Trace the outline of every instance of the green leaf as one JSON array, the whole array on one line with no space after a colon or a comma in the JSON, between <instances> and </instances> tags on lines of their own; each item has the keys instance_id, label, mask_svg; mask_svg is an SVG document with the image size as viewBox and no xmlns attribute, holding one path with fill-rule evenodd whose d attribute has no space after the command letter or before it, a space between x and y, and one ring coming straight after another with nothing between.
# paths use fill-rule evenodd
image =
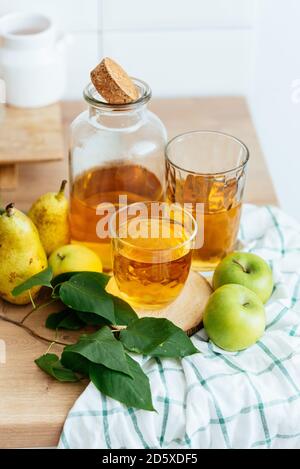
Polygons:
<instances>
[{"instance_id":1,"label":"green leaf","mask_svg":"<svg viewBox=\"0 0 300 469\"><path fill-rule=\"evenodd\" d=\"M102 326L109 325L110 323L111 322L98 315L93 313L89 313L80 311L77 311L76 314L80 319L83 322L88 325L95 326Z\"/></svg>"},{"instance_id":2,"label":"green leaf","mask_svg":"<svg viewBox=\"0 0 300 469\"><path fill-rule=\"evenodd\" d=\"M65 309L65 310L55 313L50 314L46 320L45 327L56 330L57 329L78 330L84 327L85 323L80 319L75 311L70 309Z\"/></svg>"},{"instance_id":3,"label":"green leaf","mask_svg":"<svg viewBox=\"0 0 300 469\"><path fill-rule=\"evenodd\" d=\"M65 356L66 353L72 353L83 357L93 363L103 365L110 369L119 371L126 374L130 375L130 371L127 362L123 346L114 336L109 327L105 326L95 333L87 335L82 335L77 343L65 347L62 356L62 362L66 365ZM70 363L70 357L68 357L69 361ZM76 359L74 356L74 363Z\"/></svg>"},{"instance_id":4,"label":"green leaf","mask_svg":"<svg viewBox=\"0 0 300 469\"><path fill-rule=\"evenodd\" d=\"M111 295L114 303L115 323L113 324L118 325L127 325L138 318L137 314L136 313L130 305L123 300L115 296Z\"/></svg>"},{"instance_id":5,"label":"green leaf","mask_svg":"<svg viewBox=\"0 0 300 469\"><path fill-rule=\"evenodd\" d=\"M170 336L167 340L159 345L148 354L153 357L172 358L182 358L199 352L199 350L195 347L190 339L185 332L179 329L179 331Z\"/></svg>"},{"instance_id":6,"label":"green leaf","mask_svg":"<svg viewBox=\"0 0 300 469\"><path fill-rule=\"evenodd\" d=\"M77 271L73 272L68 272L60 274L53 278L51 283L53 287L54 287L69 280L75 275L80 274L84 274L95 279L96 279L102 284L103 288L105 288L111 277L109 275L102 273L86 271Z\"/></svg>"},{"instance_id":7,"label":"green leaf","mask_svg":"<svg viewBox=\"0 0 300 469\"><path fill-rule=\"evenodd\" d=\"M32 287L37 286L44 286L52 288L51 282L52 276L52 271L51 267L47 267L47 268L36 274L31 277L22 283L20 284L12 290L12 294L13 296L17 296L26 291L30 290Z\"/></svg>"},{"instance_id":8,"label":"green leaf","mask_svg":"<svg viewBox=\"0 0 300 469\"><path fill-rule=\"evenodd\" d=\"M79 380L79 379L73 371L64 367L61 363L58 356L54 354L48 354L42 355L42 356L35 360L35 363L45 372L59 381L64 382L75 382Z\"/></svg>"},{"instance_id":9,"label":"green leaf","mask_svg":"<svg viewBox=\"0 0 300 469\"><path fill-rule=\"evenodd\" d=\"M121 299L112 295L110 295L114 304L115 325L127 325L134 320L139 318L130 305ZM79 311L75 314L84 322L89 325L98 326L102 326L110 324L110 322L97 314L84 312L79 312Z\"/></svg>"},{"instance_id":10,"label":"green leaf","mask_svg":"<svg viewBox=\"0 0 300 469\"><path fill-rule=\"evenodd\" d=\"M91 380L98 389L104 394L123 403L127 406L152 411L154 410L151 395L151 391L149 381L139 364L129 356L127 354L126 357L132 378L122 373L108 369L104 366L95 364L90 364L90 368L89 375Z\"/></svg>"},{"instance_id":11,"label":"green leaf","mask_svg":"<svg viewBox=\"0 0 300 469\"><path fill-rule=\"evenodd\" d=\"M103 278L98 276L102 274L100 274L85 272L73 276L67 281L61 285L59 294L62 301L66 306L78 311L94 313L108 320L112 323L115 323L114 304L111 296L103 289Z\"/></svg>"},{"instance_id":12,"label":"green leaf","mask_svg":"<svg viewBox=\"0 0 300 469\"><path fill-rule=\"evenodd\" d=\"M51 283L53 287L55 287L67 281L73 276L78 274L79 273L85 273L81 271L76 271L74 272L69 272L63 273L58 275L53 278Z\"/></svg>"},{"instance_id":13,"label":"green leaf","mask_svg":"<svg viewBox=\"0 0 300 469\"><path fill-rule=\"evenodd\" d=\"M120 339L126 348L130 351L149 355L155 357L184 357L198 352L185 332L166 319L145 317L134 321L129 324L126 330L122 330L120 334Z\"/></svg>"},{"instance_id":14,"label":"green leaf","mask_svg":"<svg viewBox=\"0 0 300 469\"><path fill-rule=\"evenodd\" d=\"M76 353L70 352L64 350L61 357L61 361L62 365L69 369L79 373L87 377L89 377L89 371L90 361L86 358Z\"/></svg>"}]
</instances>

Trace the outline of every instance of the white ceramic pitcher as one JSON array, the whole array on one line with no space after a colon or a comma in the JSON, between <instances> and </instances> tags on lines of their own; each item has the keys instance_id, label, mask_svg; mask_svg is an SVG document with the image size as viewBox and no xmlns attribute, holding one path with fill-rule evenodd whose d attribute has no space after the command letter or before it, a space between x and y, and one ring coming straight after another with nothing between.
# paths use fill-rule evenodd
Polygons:
<instances>
[{"instance_id":1,"label":"white ceramic pitcher","mask_svg":"<svg viewBox=\"0 0 300 469\"><path fill-rule=\"evenodd\" d=\"M17 12L0 17L0 34L2 45L0 52L0 78L4 79L6 90L6 102L11 105L19 107L42 107L62 99L66 80L66 66L65 53L66 35L58 34L52 21L44 15L38 14Z\"/></svg>"}]
</instances>

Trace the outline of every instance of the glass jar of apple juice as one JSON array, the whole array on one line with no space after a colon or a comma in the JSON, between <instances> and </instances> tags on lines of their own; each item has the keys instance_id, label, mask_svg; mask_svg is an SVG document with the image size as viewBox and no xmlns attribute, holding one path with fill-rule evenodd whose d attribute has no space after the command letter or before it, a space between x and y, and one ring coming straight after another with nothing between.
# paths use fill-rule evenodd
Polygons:
<instances>
[{"instance_id":1,"label":"glass jar of apple juice","mask_svg":"<svg viewBox=\"0 0 300 469\"><path fill-rule=\"evenodd\" d=\"M84 98L89 107L76 118L71 125L70 162L71 191L70 212L71 242L83 244L94 250L100 256L105 270L111 270L111 252L108 228L108 221L113 207L117 209L124 205L144 201L160 201L164 199L165 187L165 174L164 151L167 139L166 129L158 117L147 108L151 95L151 89L146 83L138 79L133 80L139 92L138 100L125 104L110 104L103 100L91 83L84 89Z\"/></svg>"}]
</instances>

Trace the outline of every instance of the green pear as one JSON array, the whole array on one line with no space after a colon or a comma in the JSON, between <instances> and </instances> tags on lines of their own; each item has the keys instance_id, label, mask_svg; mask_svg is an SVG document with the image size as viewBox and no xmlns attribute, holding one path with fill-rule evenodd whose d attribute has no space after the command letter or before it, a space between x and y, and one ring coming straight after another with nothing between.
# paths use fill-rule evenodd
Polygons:
<instances>
[{"instance_id":1,"label":"green pear","mask_svg":"<svg viewBox=\"0 0 300 469\"><path fill-rule=\"evenodd\" d=\"M70 237L68 214L68 201L64 194L64 191L67 180L62 181L60 189L58 193L52 192L47 193L38 198L29 211L28 215L38 229L41 241L47 255L48 256L55 250L60 247L69 243Z\"/></svg>"},{"instance_id":2,"label":"green pear","mask_svg":"<svg viewBox=\"0 0 300 469\"><path fill-rule=\"evenodd\" d=\"M22 212L14 208L14 204L9 204L5 210L0 210L0 297L14 304L26 304L31 301L29 293L25 292L15 297L11 293L14 288L18 285L47 267L47 258L39 237L38 231L30 219ZM38 294L40 287L33 287L30 291L32 298Z\"/></svg>"}]
</instances>

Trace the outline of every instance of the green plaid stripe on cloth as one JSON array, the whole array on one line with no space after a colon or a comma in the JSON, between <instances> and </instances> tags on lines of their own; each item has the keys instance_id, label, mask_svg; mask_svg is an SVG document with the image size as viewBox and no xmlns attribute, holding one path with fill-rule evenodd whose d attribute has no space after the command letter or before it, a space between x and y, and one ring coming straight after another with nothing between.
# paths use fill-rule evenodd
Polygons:
<instances>
[{"instance_id":1,"label":"green plaid stripe on cloth","mask_svg":"<svg viewBox=\"0 0 300 469\"><path fill-rule=\"evenodd\" d=\"M240 236L247 250L262 256L269 262L274 272L275 290L267 306L267 328L265 334L258 343L247 350L237 353L226 352L213 345L208 339L203 329L193 337L194 344L202 352L182 360L168 359L161 360L138 357L150 380L154 403L157 413L127 408L123 405L102 395L90 384L69 412L59 444L59 448L163 448L167 449L230 448L300 448L300 225L275 207L257 207L249 205L244 207Z\"/></svg>"}]
</instances>

